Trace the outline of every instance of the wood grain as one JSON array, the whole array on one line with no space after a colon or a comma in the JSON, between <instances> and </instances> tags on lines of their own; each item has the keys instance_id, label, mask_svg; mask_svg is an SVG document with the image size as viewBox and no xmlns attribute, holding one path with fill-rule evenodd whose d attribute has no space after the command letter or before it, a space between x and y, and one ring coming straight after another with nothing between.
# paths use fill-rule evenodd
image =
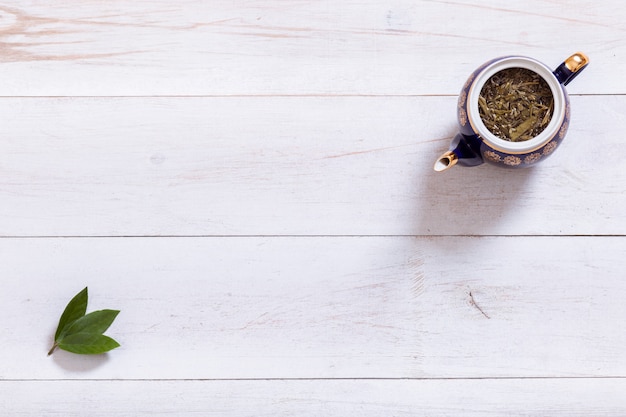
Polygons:
<instances>
[{"instance_id":1,"label":"wood grain","mask_svg":"<svg viewBox=\"0 0 626 417\"><path fill-rule=\"evenodd\" d=\"M623 394L626 384L623 379L601 379L515 380L339 380L287 381L32 381L0 382L4 395L0 397L0 404L8 415L23 417L47 415L83 415L88 406L90 417L129 416L138 417L158 415L165 416L197 415L212 416L289 416L316 417L320 415L403 416L455 417L459 415L481 417L486 415L586 417L590 415L602 417L621 417L626 404Z\"/></svg>"},{"instance_id":2,"label":"wood grain","mask_svg":"<svg viewBox=\"0 0 626 417\"><path fill-rule=\"evenodd\" d=\"M0 79L0 96L230 95L456 95L468 75L483 62L497 56L515 54L532 56L554 67L576 50L586 51L593 59L587 75L571 85L570 92L590 94L626 94L626 85L619 59L626 49L624 16L626 3L611 1L590 2L582 0L566 2L529 1L521 5L501 5L486 1L471 2L398 0L383 2L352 0L337 2L199 1L195 0L135 2L121 0L102 2L70 0L60 5L48 2L22 1L15 5L0 5Z\"/></svg>"},{"instance_id":3,"label":"wood grain","mask_svg":"<svg viewBox=\"0 0 626 417\"><path fill-rule=\"evenodd\" d=\"M0 111L6 120L0 127L2 161L0 165L0 234L6 236L251 235L530 235L626 234L625 164L620 153L623 115L617 109L626 107L625 97L572 97L573 119L566 142L551 158L531 170L510 171L492 167L458 168L444 174L432 172L433 161L446 149L456 128L454 97L306 98L83 98L51 99L25 98L0 100Z\"/></svg>"},{"instance_id":4,"label":"wood grain","mask_svg":"<svg viewBox=\"0 0 626 417\"><path fill-rule=\"evenodd\" d=\"M0 250L4 296L4 341L0 346L0 356L12 359L0 362L1 379L201 379L266 378L450 378L529 377L626 377L625 335L619 324L626 313L622 263L616 262L625 251L623 237L475 237L321 237L217 238L99 238L0 239ZM107 356L81 357L61 351L46 356L60 313L71 296L89 284L91 298L88 311L111 307L123 311L109 331L123 346Z\"/></svg>"}]
</instances>

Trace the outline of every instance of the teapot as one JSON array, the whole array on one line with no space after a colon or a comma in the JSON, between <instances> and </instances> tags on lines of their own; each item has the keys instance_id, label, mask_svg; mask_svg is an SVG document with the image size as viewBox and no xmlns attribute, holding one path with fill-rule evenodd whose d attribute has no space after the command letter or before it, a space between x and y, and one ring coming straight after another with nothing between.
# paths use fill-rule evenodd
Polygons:
<instances>
[{"instance_id":1,"label":"teapot","mask_svg":"<svg viewBox=\"0 0 626 417\"><path fill-rule=\"evenodd\" d=\"M444 171L457 164L463 166L477 166L485 162L508 168L530 167L540 162L553 153L564 138L568 128L570 119L570 104L565 88L588 64L589 60L585 54L578 52L569 57L553 71L544 64L532 58L521 56L505 56L488 61L474 71L467 80L458 98L457 109L459 132L452 140L449 150L439 157L435 163L434 170L438 172ZM515 141L492 132L487 126L481 115L484 111L485 101L481 94L486 83L498 78L493 76L497 74L508 74L504 70L516 68L530 70L539 81L544 80L552 96L550 105L551 117L541 132L525 140ZM505 77L501 76L499 82L508 82ZM514 110L504 110L505 113Z\"/></svg>"}]
</instances>

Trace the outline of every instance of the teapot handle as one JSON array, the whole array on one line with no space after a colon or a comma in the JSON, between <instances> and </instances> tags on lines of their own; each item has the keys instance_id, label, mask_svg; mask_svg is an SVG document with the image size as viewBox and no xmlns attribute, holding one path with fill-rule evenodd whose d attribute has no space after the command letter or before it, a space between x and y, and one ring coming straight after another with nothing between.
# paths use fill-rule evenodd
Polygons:
<instances>
[{"instance_id":1,"label":"teapot handle","mask_svg":"<svg viewBox=\"0 0 626 417\"><path fill-rule=\"evenodd\" d=\"M559 82L565 86L569 84L589 63L589 58L585 54L581 52L577 52L566 59L553 73Z\"/></svg>"}]
</instances>

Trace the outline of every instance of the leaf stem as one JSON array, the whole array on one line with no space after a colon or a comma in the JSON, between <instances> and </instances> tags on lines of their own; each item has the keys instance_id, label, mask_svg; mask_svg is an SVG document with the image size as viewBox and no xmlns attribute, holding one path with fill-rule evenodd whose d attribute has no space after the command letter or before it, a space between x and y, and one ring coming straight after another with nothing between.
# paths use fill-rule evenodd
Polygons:
<instances>
[{"instance_id":1,"label":"leaf stem","mask_svg":"<svg viewBox=\"0 0 626 417\"><path fill-rule=\"evenodd\" d=\"M52 355L52 354L58 346L59 345L55 342L50 350L49 349L48 356Z\"/></svg>"}]
</instances>

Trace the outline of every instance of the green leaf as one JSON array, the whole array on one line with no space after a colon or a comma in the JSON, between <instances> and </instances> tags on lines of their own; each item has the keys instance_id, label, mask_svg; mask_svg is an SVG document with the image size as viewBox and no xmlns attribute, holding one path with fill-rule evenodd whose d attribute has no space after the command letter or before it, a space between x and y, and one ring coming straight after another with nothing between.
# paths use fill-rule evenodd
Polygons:
<instances>
[{"instance_id":1,"label":"green leaf","mask_svg":"<svg viewBox=\"0 0 626 417\"><path fill-rule=\"evenodd\" d=\"M69 335L80 333L102 334L108 329L119 313L119 310L98 310L100 311L95 311L81 317L72 323L67 330L66 334Z\"/></svg>"},{"instance_id":2,"label":"green leaf","mask_svg":"<svg viewBox=\"0 0 626 417\"><path fill-rule=\"evenodd\" d=\"M86 287L80 292L69 302L61 316L55 335L55 341L59 339L66 331L73 322L85 315L88 301L88 288Z\"/></svg>"},{"instance_id":3,"label":"green leaf","mask_svg":"<svg viewBox=\"0 0 626 417\"><path fill-rule=\"evenodd\" d=\"M60 319L55 336L54 343L47 355L51 355L57 347L76 353L94 354L103 353L120 346L116 341L109 337L103 335L113 322L119 313L119 310L98 310L85 315L88 298L88 291L86 287L71 300L66 307Z\"/></svg>"},{"instance_id":4,"label":"green leaf","mask_svg":"<svg viewBox=\"0 0 626 417\"><path fill-rule=\"evenodd\" d=\"M107 352L120 346L120 344L110 337L101 334L85 333L76 333L74 334L68 335L58 342L58 347L69 352L80 354L99 354Z\"/></svg>"}]
</instances>

